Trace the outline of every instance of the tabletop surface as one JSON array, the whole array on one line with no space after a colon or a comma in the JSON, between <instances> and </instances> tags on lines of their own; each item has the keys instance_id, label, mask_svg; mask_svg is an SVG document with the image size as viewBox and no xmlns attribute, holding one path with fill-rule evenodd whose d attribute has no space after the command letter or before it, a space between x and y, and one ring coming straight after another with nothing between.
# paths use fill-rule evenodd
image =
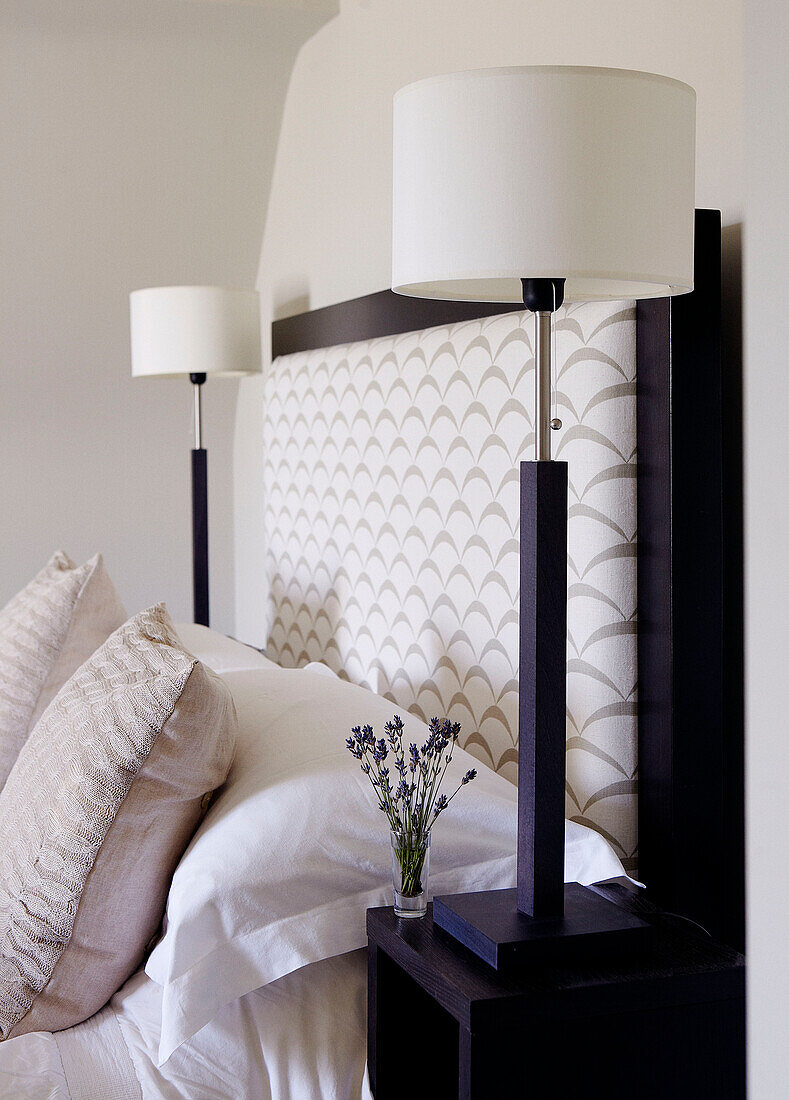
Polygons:
<instances>
[{"instance_id":1,"label":"tabletop surface","mask_svg":"<svg viewBox=\"0 0 789 1100\"><path fill-rule=\"evenodd\" d=\"M425 917L416 919L395 918L392 907L369 909L366 917L370 945L379 947L456 1018L467 1024L494 1018L504 999L524 1014L567 1016L691 1002L712 1001L744 996L745 959L735 950L717 943L688 922L655 913L647 946L636 954L610 951L582 964L533 963L505 974L498 973L433 924L431 904Z\"/></svg>"}]
</instances>

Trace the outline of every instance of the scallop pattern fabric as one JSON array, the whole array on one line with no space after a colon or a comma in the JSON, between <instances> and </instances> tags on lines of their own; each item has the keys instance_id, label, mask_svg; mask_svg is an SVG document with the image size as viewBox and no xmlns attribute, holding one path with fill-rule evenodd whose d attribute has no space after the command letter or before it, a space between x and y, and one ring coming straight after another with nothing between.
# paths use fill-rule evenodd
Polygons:
<instances>
[{"instance_id":1,"label":"scallop pattern fabric","mask_svg":"<svg viewBox=\"0 0 789 1100\"><path fill-rule=\"evenodd\" d=\"M287 667L322 660L340 675L374 690L425 720L436 714L461 722L463 747L515 782L517 776L519 461L533 456L534 325L529 314L518 313L279 358L270 366L265 385L264 460L268 656ZM636 862L637 704L635 306L622 302L569 305L555 319L556 402L563 427L554 434L554 456L569 463L567 698L567 816L601 831L631 871Z\"/></svg>"}]
</instances>

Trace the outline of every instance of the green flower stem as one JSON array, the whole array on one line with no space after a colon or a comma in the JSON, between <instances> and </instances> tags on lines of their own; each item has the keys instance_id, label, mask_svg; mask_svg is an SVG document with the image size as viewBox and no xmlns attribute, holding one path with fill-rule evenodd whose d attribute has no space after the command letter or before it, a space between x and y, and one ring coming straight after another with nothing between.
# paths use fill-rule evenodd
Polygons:
<instances>
[{"instance_id":1,"label":"green flower stem","mask_svg":"<svg viewBox=\"0 0 789 1100\"><path fill-rule=\"evenodd\" d=\"M439 777L439 770L441 766L441 760L440 756L434 765L434 771L428 796L424 801L422 811L422 818L420 824L421 831L424 832L428 827L428 816L433 806L434 799L439 790L445 774L451 760L454 747L454 741L450 744L449 753L445 756L444 764ZM436 819L439 814L435 814Z\"/></svg>"},{"instance_id":2,"label":"green flower stem","mask_svg":"<svg viewBox=\"0 0 789 1100\"><path fill-rule=\"evenodd\" d=\"M427 850L426 846L418 841L414 844L403 838L399 842L396 849L397 857L401 872L401 886L400 893L405 897L415 897L423 892L421 877Z\"/></svg>"}]
</instances>

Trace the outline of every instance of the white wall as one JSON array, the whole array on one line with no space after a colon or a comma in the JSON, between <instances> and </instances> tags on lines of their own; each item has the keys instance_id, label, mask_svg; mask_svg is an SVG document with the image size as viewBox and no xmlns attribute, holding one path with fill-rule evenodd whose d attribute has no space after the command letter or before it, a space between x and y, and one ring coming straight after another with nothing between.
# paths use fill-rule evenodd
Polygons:
<instances>
[{"instance_id":1,"label":"white wall","mask_svg":"<svg viewBox=\"0 0 789 1100\"><path fill-rule=\"evenodd\" d=\"M397 87L426 75L470 67L540 63L609 65L655 71L690 82L698 93L697 205L722 209L733 256L727 265L729 345L738 344L738 225L742 209L741 0L597 0L359 0L343 0L340 13L304 46L295 66L285 108L260 265L265 320L380 290L390 284L391 98ZM262 545L259 523L261 494L260 469L261 381L241 384L237 421L235 463L237 629L242 637L260 643L265 594L259 582Z\"/></svg>"},{"instance_id":2,"label":"white wall","mask_svg":"<svg viewBox=\"0 0 789 1100\"><path fill-rule=\"evenodd\" d=\"M789 808L787 798L789 767L789 436L789 313L785 304L789 279L789 68L789 7L784 0L751 0L746 25L746 151L748 167L746 192L745 275L746 631L747 854L749 995L749 1075L751 1100L772 1100L788 1095L789 954L786 925L789 908Z\"/></svg>"},{"instance_id":3,"label":"white wall","mask_svg":"<svg viewBox=\"0 0 789 1100\"><path fill-rule=\"evenodd\" d=\"M189 492L190 388L187 380L130 380L127 294L136 287L173 283L254 284L281 109L297 46L321 23L303 4L268 8L177 0L0 0L0 470L0 606L61 545L78 561L101 548L130 612L163 597L177 618L191 616L191 548ZM206 386L205 409L210 472L211 579L215 625L233 630L232 484L231 457L236 384L219 380Z\"/></svg>"}]
</instances>

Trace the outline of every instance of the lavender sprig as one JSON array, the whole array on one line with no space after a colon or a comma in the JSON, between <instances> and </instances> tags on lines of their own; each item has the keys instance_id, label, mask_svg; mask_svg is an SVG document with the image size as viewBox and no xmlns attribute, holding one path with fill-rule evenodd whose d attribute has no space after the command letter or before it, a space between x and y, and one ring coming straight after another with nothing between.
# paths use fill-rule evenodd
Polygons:
<instances>
[{"instance_id":1,"label":"lavender sprig","mask_svg":"<svg viewBox=\"0 0 789 1100\"><path fill-rule=\"evenodd\" d=\"M434 718L429 722L428 736L421 748L410 742L406 751L404 743L404 723L397 714L384 727L385 738L376 739L371 725L354 726L345 744L370 780L378 800L379 808L386 814L393 831L410 837L413 843L421 844L426 834L460 789L477 777L476 768L469 769L450 796L439 793L460 732L460 724ZM396 783L393 787L388 760L391 752Z\"/></svg>"}]
</instances>

